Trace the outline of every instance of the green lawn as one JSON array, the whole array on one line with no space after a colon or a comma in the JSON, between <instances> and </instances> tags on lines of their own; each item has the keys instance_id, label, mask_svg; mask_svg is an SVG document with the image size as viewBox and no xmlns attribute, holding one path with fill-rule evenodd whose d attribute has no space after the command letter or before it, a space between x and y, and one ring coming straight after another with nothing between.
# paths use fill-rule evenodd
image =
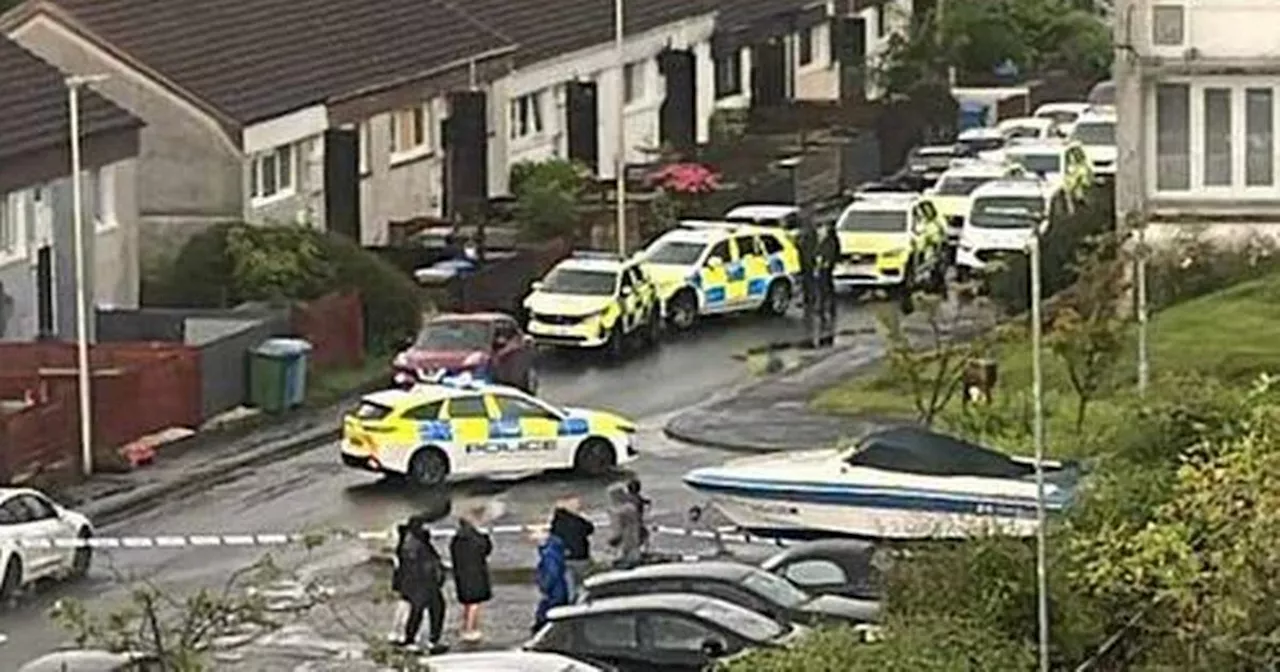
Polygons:
<instances>
[{"instance_id":1,"label":"green lawn","mask_svg":"<svg viewBox=\"0 0 1280 672\"><path fill-rule=\"evenodd\" d=\"M1194 372L1233 382L1245 382L1263 372L1280 372L1280 273L1245 283L1170 307L1152 318L1149 328L1150 358L1153 381L1162 373ZM1063 457L1078 456L1087 451L1087 444L1121 415L1123 402L1133 399L1137 368L1137 345L1134 337L1116 370L1111 389L1090 406L1083 433L1075 431L1075 400L1058 357L1046 348L1043 357L1046 397L1046 427L1049 451ZM998 353L999 369L995 406L1004 439L992 438L991 443L1019 453L1029 450L1027 435L1030 426L1032 362L1029 342L1022 339L1002 345ZM907 418L916 417L909 390L887 376L887 369L854 379L820 393L813 401L815 407L826 412ZM968 426L957 399L943 413L939 424L952 429Z\"/></svg>"}]
</instances>

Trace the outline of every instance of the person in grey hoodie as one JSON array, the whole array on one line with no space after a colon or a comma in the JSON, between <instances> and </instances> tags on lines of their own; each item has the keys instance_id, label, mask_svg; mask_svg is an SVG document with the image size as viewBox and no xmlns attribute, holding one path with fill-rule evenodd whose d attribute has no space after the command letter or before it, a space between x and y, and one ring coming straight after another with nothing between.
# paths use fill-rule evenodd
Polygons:
<instances>
[{"instance_id":1,"label":"person in grey hoodie","mask_svg":"<svg viewBox=\"0 0 1280 672\"><path fill-rule=\"evenodd\" d=\"M640 564L643 549L642 516L639 503L624 484L616 484L609 488L608 493L611 505L610 512L610 519L612 535L608 543L619 553L613 564L618 568L631 568Z\"/></svg>"}]
</instances>

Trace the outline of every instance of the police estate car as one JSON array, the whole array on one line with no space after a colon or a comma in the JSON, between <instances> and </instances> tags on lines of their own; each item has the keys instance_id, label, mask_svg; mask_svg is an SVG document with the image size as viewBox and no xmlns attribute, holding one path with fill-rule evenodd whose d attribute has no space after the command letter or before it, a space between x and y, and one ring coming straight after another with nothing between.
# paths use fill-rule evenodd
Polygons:
<instances>
[{"instance_id":1,"label":"police estate car","mask_svg":"<svg viewBox=\"0 0 1280 672\"><path fill-rule=\"evenodd\" d=\"M965 216L969 208L970 194L980 186L997 179L1017 176L1024 171L1018 164L992 162L976 160L958 160L940 178L935 186L925 193L948 224L948 240L953 244L958 240Z\"/></svg>"},{"instance_id":2,"label":"police estate car","mask_svg":"<svg viewBox=\"0 0 1280 672\"><path fill-rule=\"evenodd\" d=\"M356 410L344 417L341 453L345 466L407 478L421 485L438 485L451 476L470 476L569 468L594 476L634 460L637 454L636 426L627 419L606 411L560 407L511 387L473 382L465 376L420 385L410 390L390 389L364 396Z\"/></svg>"},{"instance_id":3,"label":"police estate car","mask_svg":"<svg viewBox=\"0 0 1280 672\"><path fill-rule=\"evenodd\" d=\"M958 275L963 279L984 268L988 264L1006 254L1024 250L1033 232L1047 222L1058 190L1051 185L1033 178L993 181L976 189L972 194L970 211L966 218L959 243L956 262Z\"/></svg>"},{"instance_id":4,"label":"police estate car","mask_svg":"<svg viewBox=\"0 0 1280 672\"><path fill-rule=\"evenodd\" d=\"M686 329L692 326L700 315L755 310L775 315L785 314L795 294L793 283L799 272L799 253L790 237L780 229L720 222L688 222L662 235L642 253L645 269L655 281L667 321L678 329Z\"/></svg>"},{"instance_id":5,"label":"police estate car","mask_svg":"<svg viewBox=\"0 0 1280 672\"><path fill-rule=\"evenodd\" d=\"M523 303L530 315L526 331L538 344L583 348L606 347L613 355L621 355L626 338L637 337L651 345L659 341L661 329L661 309L656 288L637 259L624 259L613 253L580 251L556 265L542 280L534 283L533 291Z\"/></svg>"},{"instance_id":6,"label":"police estate car","mask_svg":"<svg viewBox=\"0 0 1280 672\"><path fill-rule=\"evenodd\" d=\"M945 280L946 262L944 251L946 225L933 204L915 192L870 194L851 203L841 214L836 225L841 255L834 272L836 286L854 289L890 289L905 294L924 284L939 288Z\"/></svg>"},{"instance_id":7,"label":"police estate car","mask_svg":"<svg viewBox=\"0 0 1280 672\"><path fill-rule=\"evenodd\" d=\"M1060 140L1047 141L1021 144L1005 149L1007 161L1021 165L1027 172L1039 176L1053 186L1060 188L1068 198L1068 203L1082 201L1095 182L1092 165L1080 143Z\"/></svg>"}]
</instances>

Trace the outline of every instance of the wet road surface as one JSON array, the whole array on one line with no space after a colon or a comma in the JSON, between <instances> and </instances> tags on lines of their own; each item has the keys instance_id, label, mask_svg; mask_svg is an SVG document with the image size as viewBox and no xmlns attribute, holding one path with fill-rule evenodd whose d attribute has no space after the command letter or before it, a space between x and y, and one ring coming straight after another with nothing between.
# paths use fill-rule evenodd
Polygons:
<instances>
[{"instance_id":1,"label":"wet road surface","mask_svg":"<svg viewBox=\"0 0 1280 672\"><path fill-rule=\"evenodd\" d=\"M454 485L442 492L426 492L398 486L340 465L337 445L328 445L275 463L228 475L197 494L171 501L99 531L99 536L132 536L385 530L417 511L441 516L483 503L496 515L492 525L544 523L556 499L579 494L588 515L605 514L605 489L614 479L583 479L560 473L504 481L476 481ZM659 350L634 353L616 364L581 352L548 355L541 369L541 396L558 403L612 409L640 423L640 458L628 468L641 479L654 506L650 523L684 526L688 507L698 502L678 478L690 468L724 461L732 454L670 442L660 432L668 415L733 389L751 378L746 366L732 357L752 347L800 336L799 320L746 317L712 320L694 332L669 338ZM228 575L271 552L283 565L333 573L336 585L362 585L358 592L369 593L367 561L374 543L335 541L309 553L297 548L189 548L98 551L90 577L74 584L51 587L0 614L0 632L8 636L8 643L0 646L0 669L9 669L65 643L66 636L44 615L58 597L72 597L102 606L125 598L129 583L144 578L177 592L223 583ZM519 605L493 610L510 622L495 624L499 643L516 643L526 633L534 593L526 586L498 587L499 603L505 590ZM532 567L535 544L522 534L495 537L494 568ZM654 540L660 550L707 553L714 549L708 542L664 536ZM873 325L869 310L845 310L841 313L840 328L851 329ZM373 627L389 628L391 607L365 607ZM607 530L599 530L593 540L596 555L606 553ZM440 519L439 526L448 527L453 519ZM447 542L436 543L447 557Z\"/></svg>"}]
</instances>

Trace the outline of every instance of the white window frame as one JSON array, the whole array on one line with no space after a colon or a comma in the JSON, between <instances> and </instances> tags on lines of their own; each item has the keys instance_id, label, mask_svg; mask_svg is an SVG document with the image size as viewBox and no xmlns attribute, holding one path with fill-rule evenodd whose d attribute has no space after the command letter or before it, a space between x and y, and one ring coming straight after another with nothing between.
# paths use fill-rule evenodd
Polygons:
<instances>
[{"instance_id":1,"label":"white window frame","mask_svg":"<svg viewBox=\"0 0 1280 672\"><path fill-rule=\"evenodd\" d=\"M27 255L28 214L30 197L29 191L19 191L0 195L0 266L26 259Z\"/></svg>"},{"instance_id":2,"label":"white window frame","mask_svg":"<svg viewBox=\"0 0 1280 672\"><path fill-rule=\"evenodd\" d=\"M419 159L432 153L433 149L433 115L429 102L392 111L389 115L389 148L391 166ZM412 125L421 124L421 132L420 143L411 136L402 139L402 129L407 124ZM413 133L412 129L406 132Z\"/></svg>"},{"instance_id":3,"label":"white window frame","mask_svg":"<svg viewBox=\"0 0 1280 672\"><path fill-rule=\"evenodd\" d=\"M546 122L546 90L541 90L515 97L511 100L509 110L509 137L516 141L539 137L547 133Z\"/></svg>"},{"instance_id":4,"label":"white window frame","mask_svg":"<svg viewBox=\"0 0 1280 672\"><path fill-rule=\"evenodd\" d=\"M104 166L92 177L92 182L96 190L93 195L95 231L99 233L112 231L119 226L116 198L116 185L117 175L114 166Z\"/></svg>"},{"instance_id":5,"label":"white window frame","mask_svg":"<svg viewBox=\"0 0 1280 672\"><path fill-rule=\"evenodd\" d=\"M253 155L250 161L250 186L251 202L255 205L261 205L293 196L297 190L298 172L298 146L292 143ZM268 160L271 160L275 177L275 190L267 194L264 166ZM288 158L288 170L283 167L284 163L281 158Z\"/></svg>"},{"instance_id":6,"label":"white window frame","mask_svg":"<svg viewBox=\"0 0 1280 672\"><path fill-rule=\"evenodd\" d=\"M1151 197L1166 201L1189 200L1280 200L1280 80L1280 76L1224 76L1216 77L1170 78L1151 83L1145 92L1150 117L1145 122L1146 131L1147 192ZM1186 190L1157 190L1156 119L1156 88L1157 84L1184 84L1189 86L1189 109L1190 187ZM1247 186L1245 182L1246 132L1245 89L1270 87L1273 91L1272 119L1273 167L1273 185ZM1231 186L1205 186L1204 179L1205 128L1204 89L1228 89L1231 93Z\"/></svg>"},{"instance_id":7,"label":"white window frame","mask_svg":"<svg viewBox=\"0 0 1280 672\"><path fill-rule=\"evenodd\" d=\"M364 120L358 125L357 134L358 152L358 168L360 176L365 176L371 173L372 157L372 125L370 120Z\"/></svg>"},{"instance_id":8,"label":"white window frame","mask_svg":"<svg viewBox=\"0 0 1280 672\"><path fill-rule=\"evenodd\" d=\"M628 107L638 106L645 103L648 98L648 60L641 60L624 64L621 74L621 83L623 87L623 94L624 104Z\"/></svg>"}]
</instances>

